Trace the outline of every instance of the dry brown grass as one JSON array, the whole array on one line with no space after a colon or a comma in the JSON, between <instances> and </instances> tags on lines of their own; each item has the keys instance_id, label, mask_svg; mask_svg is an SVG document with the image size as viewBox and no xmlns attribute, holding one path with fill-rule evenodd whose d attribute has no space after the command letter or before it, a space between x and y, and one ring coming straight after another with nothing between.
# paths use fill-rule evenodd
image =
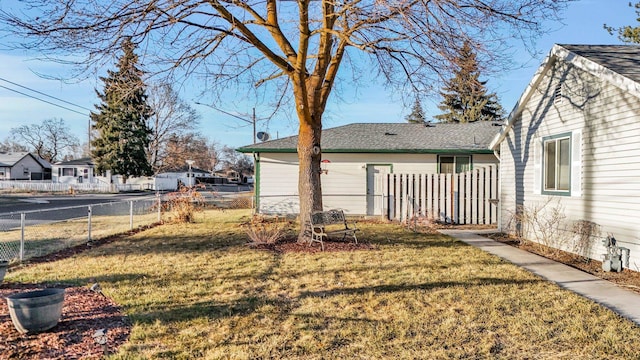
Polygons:
<instances>
[{"instance_id":1,"label":"dry brown grass","mask_svg":"<svg viewBox=\"0 0 640 360\"><path fill-rule=\"evenodd\" d=\"M416 233L396 225L359 222L359 240L376 245L367 250L342 252L282 253L255 250L246 246L247 238L240 224L249 220L249 211L204 211L196 216L196 224L171 224L151 229L65 260L15 270L8 274L7 281L45 281L84 284L93 278L101 283L104 293L122 305L134 325L129 341L112 359L169 358L174 359L246 359L269 358L327 359L417 359L629 359L640 358L640 328L603 307L560 288L496 257L442 235Z\"/></svg>"}]
</instances>

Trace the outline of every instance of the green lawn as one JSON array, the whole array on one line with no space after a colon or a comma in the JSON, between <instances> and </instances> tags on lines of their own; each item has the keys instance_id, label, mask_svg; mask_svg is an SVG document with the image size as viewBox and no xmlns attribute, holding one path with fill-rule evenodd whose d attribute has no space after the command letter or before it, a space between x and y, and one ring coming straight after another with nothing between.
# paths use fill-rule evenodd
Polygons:
<instances>
[{"instance_id":1,"label":"green lawn","mask_svg":"<svg viewBox=\"0 0 640 360\"><path fill-rule=\"evenodd\" d=\"M377 249L342 253L278 254L245 247L247 239L239 223L248 219L248 210L199 212L197 223L164 225L53 264L42 264L14 271L7 275L7 281L60 281L86 285L92 277L98 279L105 294L121 305L134 324L130 340L113 358L231 359L281 358L326 359L417 359L629 359L640 358L640 328L610 311L484 252L445 236L417 234L392 224L359 223L361 241L374 243Z\"/></svg>"}]
</instances>

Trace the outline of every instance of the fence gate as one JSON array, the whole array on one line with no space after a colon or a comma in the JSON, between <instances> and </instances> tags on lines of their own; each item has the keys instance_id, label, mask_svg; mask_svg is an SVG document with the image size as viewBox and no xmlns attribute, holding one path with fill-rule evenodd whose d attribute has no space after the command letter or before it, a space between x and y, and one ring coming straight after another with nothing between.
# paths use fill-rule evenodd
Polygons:
<instances>
[{"instance_id":1,"label":"fence gate","mask_svg":"<svg viewBox=\"0 0 640 360\"><path fill-rule=\"evenodd\" d=\"M453 174L380 174L383 187L383 193L387 201L386 211L389 219L403 222L416 217L424 217L442 222L460 224L492 224L497 222L498 176L498 166L488 166L463 173Z\"/></svg>"}]
</instances>

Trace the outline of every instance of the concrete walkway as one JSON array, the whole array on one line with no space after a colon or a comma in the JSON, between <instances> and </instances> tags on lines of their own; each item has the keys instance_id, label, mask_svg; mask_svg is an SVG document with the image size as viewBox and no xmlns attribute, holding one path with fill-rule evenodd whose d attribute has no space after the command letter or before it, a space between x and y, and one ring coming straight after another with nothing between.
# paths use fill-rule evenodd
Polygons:
<instances>
[{"instance_id":1,"label":"concrete walkway","mask_svg":"<svg viewBox=\"0 0 640 360\"><path fill-rule=\"evenodd\" d=\"M640 326L640 294L624 289L610 282L574 268L511 246L493 240L479 235L478 231L468 230L456 230L446 229L439 232L458 239L468 244L500 257L533 273L566 289L570 290L606 307Z\"/></svg>"}]
</instances>

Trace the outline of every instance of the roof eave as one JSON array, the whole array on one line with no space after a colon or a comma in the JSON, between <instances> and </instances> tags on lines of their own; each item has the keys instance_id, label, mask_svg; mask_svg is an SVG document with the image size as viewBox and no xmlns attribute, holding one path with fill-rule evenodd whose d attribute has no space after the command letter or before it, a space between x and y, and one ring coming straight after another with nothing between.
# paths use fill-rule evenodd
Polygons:
<instances>
[{"instance_id":1,"label":"roof eave","mask_svg":"<svg viewBox=\"0 0 640 360\"><path fill-rule=\"evenodd\" d=\"M323 149L322 153L378 153L397 154L401 153L408 154L469 154L492 154L493 152L490 148L473 149ZM236 150L243 153L297 153L297 150L288 148L274 149L252 148L245 147Z\"/></svg>"},{"instance_id":2,"label":"roof eave","mask_svg":"<svg viewBox=\"0 0 640 360\"><path fill-rule=\"evenodd\" d=\"M552 48L549 54L532 79L512 111L507 118L507 121L500 133L496 135L489 145L492 150L497 150L499 146L513 126L515 122L524 109L524 107L529 100L534 90L538 85L552 65L559 59L571 64L584 71L604 79L613 85L634 96L640 98L640 84L633 80L591 60L572 52L560 45L555 44Z\"/></svg>"},{"instance_id":3,"label":"roof eave","mask_svg":"<svg viewBox=\"0 0 640 360\"><path fill-rule=\"evenodd\" d=\"M512 110L509 114L506 121L501 130L490 143L489 148L494 151L496 150L512 128L516 120L523 111L526 104L532 96L534 91L540 83L548 71L557 59L558 55L561 50L568 51L558 45L554 45L552 49L536 72Z\"/></svg>"}]
</instances>

